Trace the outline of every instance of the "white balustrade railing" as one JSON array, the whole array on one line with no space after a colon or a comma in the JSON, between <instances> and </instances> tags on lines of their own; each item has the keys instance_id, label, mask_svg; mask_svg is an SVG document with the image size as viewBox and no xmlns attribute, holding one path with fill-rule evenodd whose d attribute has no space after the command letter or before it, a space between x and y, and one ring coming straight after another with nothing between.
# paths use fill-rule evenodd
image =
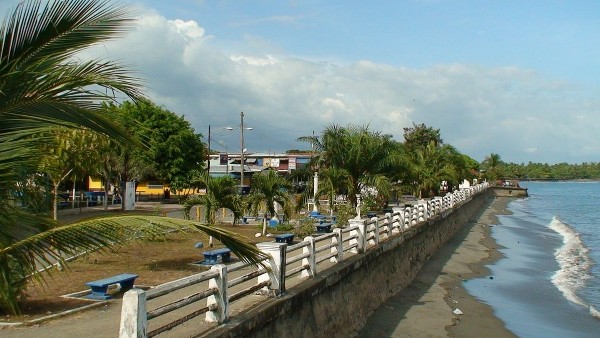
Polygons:
<instances>
[{"instance_id":1,"label":"white balustrade railing","mask_svg":"<svg viewBox=\"0 0 600 338\"><path fill-rule=\"evenodd\" d=\"M287 283L293 278L314 278L323 264L323 269L343 261L348 255L364 253L367 249L403 232L422 222L439 217L445 217L454 209L468 201L474 195L487 189L489 185L485 182L480 184L464 188L430 200L420 200L416 204L403 207L393 207L392 212L380 217L372 217L368 219L351 219L345 227L333 229L332 233L306 237L301 242L291 245L276 242L258 243L257 247L269 257L262 266L256 267L243 262L227 265L220 264L212 266L210 270L161 285L147 291L135 289L126 292L123 298L120 332L120 338L151 337L171 329L204 313L205 321L221 323L228 318L230 304L247 296L259 293L265 295L276 296L285 292ZM207 302L193 311L161 325L148 332L148 322L166 314L203 300ZM171 295L175 292L186 291L188 287L192 293L174 300L166 301L148 311L150 301Z\"/></svg>"}]
</instances>

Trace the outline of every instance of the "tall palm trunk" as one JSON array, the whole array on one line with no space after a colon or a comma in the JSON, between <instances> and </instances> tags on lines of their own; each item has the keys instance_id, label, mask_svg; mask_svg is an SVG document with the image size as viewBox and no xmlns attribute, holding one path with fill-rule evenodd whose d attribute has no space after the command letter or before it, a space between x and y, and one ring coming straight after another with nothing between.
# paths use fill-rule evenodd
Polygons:
<instances>
[{"instance_id":1,"label":"tall palm trunk","mask_svg":"<svg viewBox=\"0 0 600 338\"><path fill-rule=\"evenodd\" d=\"M262 236L266 236L267 230L267 212L265 212L263 217L263 221Z\"/></svg>"},{"instance_id":2,"label":"tall palm trunk","mask_svg":"<svg viewBox=\"0 0 600 338\"><path fill-rule=\"evenodd\" d=\"M53 182L52 189L52 216L54 221L58 220L58 204L59 200L58 191L60 182Z\"/></svg>"}]
</instances>

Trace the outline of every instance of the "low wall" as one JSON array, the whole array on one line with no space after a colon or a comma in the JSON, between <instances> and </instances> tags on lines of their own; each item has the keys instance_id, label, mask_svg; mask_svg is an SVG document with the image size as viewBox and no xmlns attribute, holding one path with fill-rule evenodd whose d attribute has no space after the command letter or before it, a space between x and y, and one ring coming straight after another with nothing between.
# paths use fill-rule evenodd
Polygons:
<instances>
[{"instance_id":1,"label":"low wall","mask_svg":"<svg viewBox=\"0 0 600 338\"><path fill-rule=\"evenodd\" d=\"M487 207L494 196L493 189L487 189L447 215L430 220L413 227L407 232L390 238L371 248L365 253L352 256L327 270L319 272L317 276L289 289L284 295L264 302L254 308L203 334L199 337L307 337L350 336L364 326L369 316L387 299L411 283L427 259L473 217Z\"/></svg>"},{"instance_id":2,"label":"low wall","mask_svg":"<svg viewBox=\"0 0 600 338\"><path fill-rule=\"evenodd\" d=\"M527 188L515 187L506 187L496 186L491 188L494 192L495 196L500 197L517 197L521 198L524 197L528 197L528 190Z\"/></svg>"}]
</instances>

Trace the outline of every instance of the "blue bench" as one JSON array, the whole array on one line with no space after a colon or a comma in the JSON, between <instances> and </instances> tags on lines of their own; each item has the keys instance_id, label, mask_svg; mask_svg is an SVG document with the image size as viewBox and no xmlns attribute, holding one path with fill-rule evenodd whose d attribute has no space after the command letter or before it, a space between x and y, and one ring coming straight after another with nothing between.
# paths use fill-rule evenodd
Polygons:
<instances>
[{"instance_id":1,"label":"blue bench","mask_svg":"<svg viewBox=\"0 0 600 338\"><path fill-rule=\"evenodd\" d=\"M107 278L86 283L87 286L90 286L92 293L86 297L92 299L106 300L112 298L108 293L108 287L111 285L119 284L121 291L126 291L130 289L134 286L134 282L138 275L125 273L127 274L121 274Z\"/></svg>"},{"instance_id":2,"label":"blue bench","mask_svg":"<svg viewBox=\"0 0 600 338\"><path fill-rule=\"evenodd\" d=\"M215 264L219 263L219 257L221 258L221 262L226 262L230 261L231 255L231 250L227 248L220 248L222 249L217 249L210 251L204 251L203 254L205 259L204 264L210 265L211 264Z\"/></svg>"},{"instance_id":3,"label":"blue bench","mask_svg":"<svg viewBox=\"0 0 600 338\"><path fill-rule=\"evenodd\" d=\"M322 220L326 219L327 216L323 215L310 215L311 218L318 220Z\"/></svg>"},{"instance_id":4,"label":"blue bench","mask_svg":"<svg viewBox=\"0 0 600 338\"><path fill-rule=\"evenodd\" d=\"M368 218L372 218L377 216L377 212L367 212L367 216Z\"/></svg>"},{"instance_id":5,"label":"blue bench","mask_svg":"<svg viewBox=\"0 0 600 338\"><path fill-rule=\"evenodd\" d=\"M333 223L322 223L316 225L316 229L318 233L328 233L332 232L332 227Z\"/></svg>"},{"instance_id":6,"label":"blue bench","mask_svg":"<svg viewBox=\"0 0 600 338\"><path fill-rule=\"evenodd\" d=\"M287 234L282 234L275 236L276 243L277 242L284 243L284 242L288 244L292 244L294 238L294 234L290 233L285 233Z\"/></svg>"}]
</instances>

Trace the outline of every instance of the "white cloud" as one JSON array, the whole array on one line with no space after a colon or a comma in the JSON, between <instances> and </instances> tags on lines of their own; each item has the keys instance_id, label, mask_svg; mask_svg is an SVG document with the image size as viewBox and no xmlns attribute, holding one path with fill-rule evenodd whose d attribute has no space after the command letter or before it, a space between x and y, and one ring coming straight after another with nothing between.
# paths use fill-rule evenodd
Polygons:
<instances>
[{"instance_id":1,"label":"white cloud","mask_svg":"<svg viewBox=\"0 0 600 338\"><path fill-rule=\"evenodd\" d=\"M239 123L239 112L244 111L247 123L255 129L247 135L246 145L250 151L282 151L292 148L308 149L308 145L294 142L297 137L321 132L329 123L370 125L372 129L393 135L402 142L403 128L415 122L441 129L443 140L478 160L491 153L499 153L505 161L576 162L596 160L600 154L600 141L594 131L600 129L598 98L583 97L567 84L547 79L530 70L514 67L486 68L474 65L452 64L423 69L412 69L379 64L367 60L344 64L313 60L283 54L267 47L261 52L247 53L242 48L232 53L215 46L216 37L208 36L203 28L194 21L168 20L154 13L145 13L140 18L137 28L124 38L95 50L105 58L120 59L136 68L147 82L149 98L179 114L184 114L198 132L206 133L207 126L231 126ZM238 143L235 135L225 136L230 150Z\"/></svg>"}]
</instances>

